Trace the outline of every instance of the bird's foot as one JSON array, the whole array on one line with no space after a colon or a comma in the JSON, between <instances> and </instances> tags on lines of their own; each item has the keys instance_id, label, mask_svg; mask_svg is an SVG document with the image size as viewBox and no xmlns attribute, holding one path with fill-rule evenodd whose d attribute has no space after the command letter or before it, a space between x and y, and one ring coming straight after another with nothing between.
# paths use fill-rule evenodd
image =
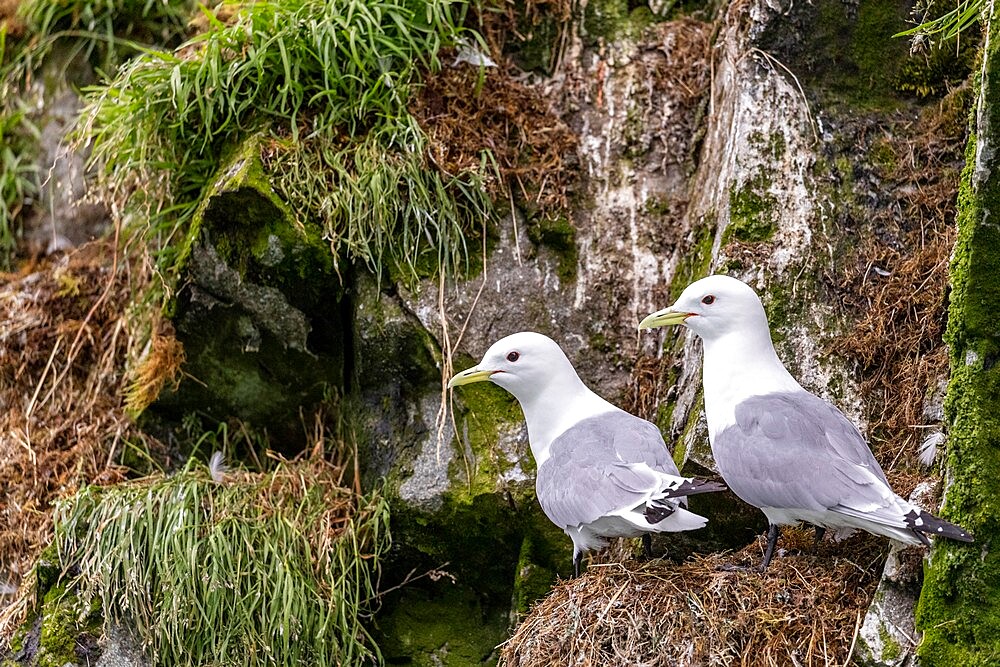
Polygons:
<instances>
[{"instance_id":1,"label":"bird's foot","mask_svg":"<svg viewBox=\"0 0 1000 667\"><path fill-rule=\"evenodd\" d=\"M641 536L641 540L643 549L643 553L646 560L650 560L654 558L652 550L652 546L651 535L648 533L646 533Z\"/></svg>"}]
</instances>

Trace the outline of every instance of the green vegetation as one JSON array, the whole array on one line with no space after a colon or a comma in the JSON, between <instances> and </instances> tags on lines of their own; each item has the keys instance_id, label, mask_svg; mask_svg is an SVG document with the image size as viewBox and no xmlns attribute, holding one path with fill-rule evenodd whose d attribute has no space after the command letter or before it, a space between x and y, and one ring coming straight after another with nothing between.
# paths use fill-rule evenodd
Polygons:
<instances>
[{"instance_id":1,"label":"green vegetation","mask_svg":"<svg viewBox=\"0 0 1000 667\"><path fill-rule=\"evenodd\" d=\"M670 297L671 303L676 300L687 286L693 282L708 275L713 261L713 249L715 237L716 213L712 211L692 230L688 248L680 258L670 284Z\"/></svg>"},{"instance_id":2,"label":"green vegetation","mask_svg":"<svg viewBox=\"0 0 1000 667\"><path fill-rule=\"evenodd\" d=\"M81 142L92 142L100 183L120 209L131 211L131 232L143 234L158 252L158 265L169 280L175 276L179 239L193 216L205 188L222 165L219 156L248 133L259 131L267 137L262 155L265 170L301 226L317 226L330 241L335 254L366 264L379 275L383 267L403 278L414 278L428 269L458 270L466 255L465 235L479 233L489 207L480 185L488 163L485 159L477 171L448 175L428 164L425 135L407 109L409 95L421 72L440 68L439 49L463 39L479 39L461 29L467 4L434 0L413 3L402 0L296 0L252 3L225 25L210 15L208 30L172 53L149 53L130 62L109 85L90 88L79 134Z\"/></svg>"},{"instance_id":3,"label":"green vegetation","mask_svg":"<svg viewBox=\"0 0 1000 667\"><path fill-rule=\"evenodd\" d=\"M583 20L583 27L584 35L592 41L599 40L611 41L617 38L629 36L637 36L646 27L655 22L655 17L649 7L644 4L635 7L627 0L592 0L586 4Z\"/></svg>"},{"instance_id":4,"label":"green vegetation","mask_svg":"<svg viewBox=\"0 0 1000 667\"><path fill-rule=\"evenodd\" d=\"M837 0L817 0L812 3L796 4L766 28L760 40L760 47L795 72L806 91L817 91L828 104L843 104L855 110L891 110L914 98L940 97L967 78L974 50L975 39L962 40L959 48L945 47L939 43L912 53L904 40L893 40L889 36L898 32L909 18L904 4L866 0L846 4ZM808 40L801 39L801 35L810 35Z\"/></svg>"},{"instance_id":5,"label":"green vegetation","mask_svg":"<svg viewBox=\"0 0 1000 667\"><path fill-rule=\"evenodd\" d=\"M926 10L923 22L911 29L895 34L894 37L922 35L933 37L937 37L938 41L947 41L956 37L961 33L976 23L989 5L987 0L959 0L948 4L952 9L937 17L930 18L936 6L934 0L929 0L926 4Z\"/></svg>"},{"instance_id":6,"label":"green vegetation","mask_svg":"<svg viewBox=\"0 0 1000 667\"><path fill-rule=\"evenodd\" d=\"M31 36L31 43L20 55L17 65L21 72L30 72L37 69L49 55L56 44L62 42L69 46L71 60L79 55L96 68L111 73L126 57L146 49L148 45L175 45L186 35L188 22L198 3L192 0L28 0L20 5L18 12L25 24L25 33Z\"/></svg>"},{"instance_id":7,"label":"green vegetation","mask_svg":"<svg viewBox=\"0 0 1000 667\"><path fill-rule=\"evenodd\" d=\"M317 462L279 465L274 472L256 475L233 472L217 483L203 467L190 465L176 476L151 478L113 487L87 487L57 509L57 540L62 567L78 566L81 599L99 599L109 618L131 629L158 665L303 665L354 664L377 657L377 650L360 620L373 595L379 560L389 543L387 504L377 495L358 497L340 485L342 470Z\"/></svg>"},{"instance_id":8,"label":"green vegetation","mask_svg":"<svg viewBox=\"0 0 1000 667\"><path fill-rule=\"evenodd\" d=\"M0 108L0 269L9 268L11 258L14 251L18 234L18 220L26 200L37 194L37 170L31 156L31 147L37 139L37 129L27 120L23 111L5 111ZM0 54L4 49L0 43Z\"/></svg>"},{"instance_id":9,"label":"green vegetation","mask_svg":"<svg viewBox=\"0 0 1000 667\"><path fill-rule=\"evenodd\" d=\"M416 586L409 586L399 594L391 612L380 617L379 626L385 633L382 639L383 651L388 664L404 664L413 667L474 667L497 664L492 650L506 639L509 621L508 610L487 605L474 590L453 584L446 578L441 580L438 590L431 592Z\"/></svg>"},{"instance_id":10,"label":"green vegetation","mask_svg":"<svg viewBox=\"0 0 1000 667\"><path fill-rule=\"evenodd\" d=\"M765 173L761 172L737 188L735 182L730 189L730 220L724 231L722 240L723 246L732 240L747 243L763 242L771 239L777 230L776 210L777 200L768 190L770 182Z\"/></svg>"},{"instance_id":11,"label":"green vegetation","mask_svg":"<svg viewBox=\"0 0 1000 667\"><path fill-rule=\"evenodd\" d=\"M540 215L534 217L529 224L527 230L529 238L533 243L546 246L554 250L558 256L556 272L563 284L568 284L576 278L579 255L575 237L576 231L567 217L560 217L552 219Z\"/></svg>"},{"instance_id":12,"label":"green vegetation","mask_svg":"<svg viewBox=\"0 0 1000 667\"><path fill-rule=\"evenodd\" d=\"M925 635L918 651L921 664L931 667L960 664L974 666L996 664L1000 654L1000 554L989 545L1000 530L1000 500L996 491L996 480L1000 478L1000 376L1000 347L996 335L996 314L1000 306L1000 230L994 221L1000 196L1000 176L990 162L981 163L980 146L995 146L1000 139L1000 125L996 115L1000 105L1000 21L992 20L983 56L982 81L977 81L975 109L958 198L958 235L950 268L951 288L946 339L950 355L951 374L945 407L949 430L947 455L948 481L943 516L964 526L976 537L977 544L967 545L944 540L935 543L917 610L917 625Z\"/></svg>"}]
</instances>

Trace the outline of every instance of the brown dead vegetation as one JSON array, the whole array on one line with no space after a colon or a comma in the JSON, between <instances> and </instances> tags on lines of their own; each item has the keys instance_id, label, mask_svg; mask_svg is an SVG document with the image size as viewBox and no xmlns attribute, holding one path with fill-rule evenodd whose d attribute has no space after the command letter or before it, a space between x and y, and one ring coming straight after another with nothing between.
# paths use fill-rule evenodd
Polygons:
<instances>
[{"instance_id":1,"label":"brown dead vegetation","mask_svg":"<svg viewBox=\"0 0 1000 667\"><path fill-rule=\"evenodd\" d=\"M24 35L25 25L18 15L18 9L22 0L0 0L0 30L6 30L7 37L18 38Z\"/></svg>"},{"instance_id":2,"label":"brown dead vegetation","mask_svg":"<svg viewBox=\"0 0 1000 667\"><path fill-rule=\"evenodd\" d=\"M811 531L785 530L780 543L788 552L774 560L765 574L754 571L727 572L720 569L727 565L758 566L763 552L763 537L739 552L695 557L679 566L659 560L592 565L582 577L562 583L536 605L502 649L500 664L510 667L537 667L552 665L641 665L645 667L671 667L693 665L738 665L769 666L845 664L855 635L878 582L886 553L884 540L861 534L841 543L823 543L814 555Z\"/></svg>"},{"instance_id":3,"label":"brown dead vegetation","mask_svg":"<svg viewBox=\"0 0 1000 667\"><path fill-rule=\"evenodd\" d=\"M491 152L501 177L501 182L486 183L491 196L501 201L510 196L523 197L526 204L544 211L560 211L566 208L577 177L575 166L568 158L575 152L576 136L551 108L548 102L539 90L517 81L499 68L487 68L482 73L472 66L446 67L440 72L427 78L414 97L410 109L430 139L429 154L436 167L448 175L478 170L485 150Z\"/></svg>"},{"instance_id":4,"label":"brown dead vegetation","mask_svg":"<svg viewBox=\"0 0 1000 667\"><path fill-rule=\"evenodd\" d=\"M926 109L916 121L899 125L870 141L868 153L877 160L874 170L881 180L881 191L891 199L873 212L872 228L879 232L862 240L857 252L858 270L837 286L843 301L860 317L852 331L834 342L833 350L856 362L871 421L871 443L888 472L913 466L919 444L927 431L914 427L936 423L933 416L925 415L925 403L947 376L947 354L943 339L947 316L948 264L955 237L954 216L966 131L967 89L955 90L937 106ZM912 485L917 476L904 475ZM909 489L897 488L904 496Z\"/></svg>"},{"instance_id":5,"label":"brown dead vegetation","mask_svg":"<svg viewBox=\"0 0 1000 667\"><path fill-rule=\"evenodd\" d=\"M0 406L0 482L4 491L0 508L0 583L16 584L51 538L53 501L74 492L80 485L93 482L112 483L124 479L125 469L115 462L124 447L140 444L147 448L153 445L124 415L122 390L126 377L125 366L136 337L126 313L134 290L146 280L139 270L115 259L112 243L92 243L66 255L8 277L0 292Z\"/></svg>"}]
</instances>

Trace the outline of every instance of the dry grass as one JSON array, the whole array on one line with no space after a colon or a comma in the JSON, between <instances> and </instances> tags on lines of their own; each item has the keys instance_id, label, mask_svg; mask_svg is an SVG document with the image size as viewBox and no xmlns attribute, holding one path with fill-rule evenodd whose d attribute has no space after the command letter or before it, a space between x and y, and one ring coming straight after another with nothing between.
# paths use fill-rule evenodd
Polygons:
<instances>
[{"instance_id":1,"label":"dry grass","mask_svg":"<svg viewBox=\"0 0 1000 667\"><path fill-rule=\"evenodd\" d=\"M856 362L869 413L872 446L887 472L911 466L924 433L913 426L925 424L924 399L940 379L947 376L947 353L942 339L947 317L948 263L954 240L955 207L966 131L965 116L966 89L953 92L936 107L926 110L917 121L896 128L870 141L868 154L881 156L874 170L881 181L881 191L890 198L875 211L871 226L877 233L861 241L855 260L859 269L838 285L838 292L859 318L852 331L833 342L833 350Z\"/></svg>"},{"instance_id":2,"label":"dry grass","mask_svg":"<svg viewBox=\"0 0 1000 667\"><path fill-rule=\"evenodd\" d=\"M660 560L591 566L581 578L562 583L536 605L502 649L501 664L510 667L540 667L544 665L640 665L644 667L673 667L691 665L813 666L846 664L855 632L877 585L886 553L884 540L861 534L841 544L824 543L814 556L811 532L786 530L780 543L789 553L775 559L766 573L720 571L721 565L758 565L763 552L763 538L736 554L712 554L675 565Z\"/></svg>"},{"instance_id":3,"label":"dry grass","mask_svg":"<svg viewBox=\"0 0 1000 667\"><path fill-rule=\"evenodd\" d=\"M125 390L126 410L129 414L137 415L156 400L163 388L169 383L176 389L180 381L180 369L185 360L185 353L182 345L175 337L172 325L164 321L159 330L154 333L149 342L147 353L143 355L143 359L131 374L131 378Z\"/></svg>"},{"instance_id":4,"label":"dry grass","mask_svg":"<svg viewBox=\"0 0 1000 667\"><path fill-rule=\"evenodd\" d=\"M566 159L575 152L576 136L556 114L540 91L517 81L499 69L486 69L481 80L478 69L465 66L445 69L427 78L411 102L410 109L429 138L428 154L435 166L445 174L454 175L478 169L486 149L491 152L501 177L501 182L485 183L491 196L502 201L513 193L524 197L527 202L546 211L556 212L568 207L568 195L578 179L575 165Z\"/></svg>"},{"instance_id":5,"label":"dry grass","mask_svg":"<svg viewBox=\"0 0 1000 667\"><path fill-rule=\"evenodd\" d=\"M52 540L52 503L90 482L110 483L122 480L126 471L114 461L127 443L143 442L143 437L124 415L122 395L126 361L135 337L125 311L134 288L146 279L130 265L114 261L111 243L93 243L70 254L9 277L0 290L0 406L0 479L4 492L0 500L0 583L18 583L42 548Z\"/></svg>"},{"instance_id":6,"label":"dry grass","mask_svg":"<svg viewBox=\"0 0 1000 667\"><path fill-rule=\"evenodd\" d=\"M25 28L23 20L18 15L18 10L22 0L0 0L0 30L6 30L8 37L18 38L23 36Z\"/></svg>"}]
</instances>

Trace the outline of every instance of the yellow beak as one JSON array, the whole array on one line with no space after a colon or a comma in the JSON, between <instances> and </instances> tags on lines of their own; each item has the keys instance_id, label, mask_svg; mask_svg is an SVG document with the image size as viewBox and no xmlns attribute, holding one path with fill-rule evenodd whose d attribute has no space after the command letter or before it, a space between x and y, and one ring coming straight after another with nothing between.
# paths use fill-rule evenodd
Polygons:
<instances>
[{"instance_id":1,"label":"yellow beak","mask_svg":"<svg viewBox=\"0 0 1000 667\"><path fill-rule=\"evenodd\" d=\"M488 380L495 371L487 370L481 370L477 367L472 367L453 376L448 383L449 388Z\"/></svg>"},{"instance_id":2,"label":"yellow beak","mask_svg":"<svg viewBox=\"0 0 1000 667\"><path fill-rule=\"evenodd\" d=\"M650 329L664 326L681 324L689 317L693 315L691 313L676 311L668 308L653 313L644 318L640 323L638 327L640 330L645 329Z\"/></svg>"}]
</instances>

